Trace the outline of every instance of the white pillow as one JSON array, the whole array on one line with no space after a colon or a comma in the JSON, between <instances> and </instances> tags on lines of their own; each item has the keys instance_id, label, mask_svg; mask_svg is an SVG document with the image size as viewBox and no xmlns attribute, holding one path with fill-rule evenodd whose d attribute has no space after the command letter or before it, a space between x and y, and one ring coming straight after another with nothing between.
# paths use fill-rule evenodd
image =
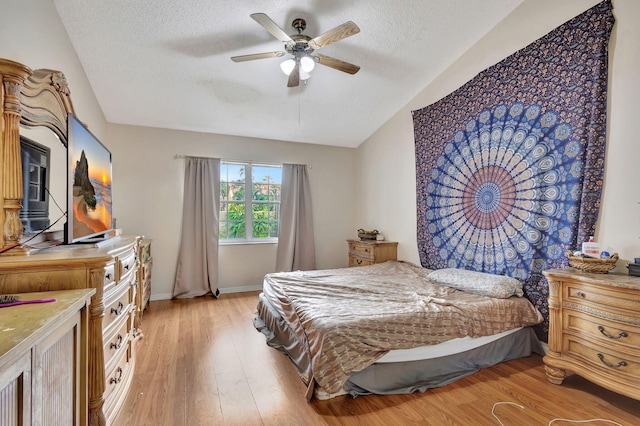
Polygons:
<instances>
[{"instance_id":1,"label":"white pillow","mask_svg":"<svg viewBox=\"0 0 640 426\"><path fill-rule=\"evenodd\" d=\"M522 297L524 294L522 288L522 282L517 279L511 277L480 272L456 268L447 268L432 271L428 276L428 278L440 284L467 292L489 297L505 299L514 296Z\"/></svg>"}]
</instances>

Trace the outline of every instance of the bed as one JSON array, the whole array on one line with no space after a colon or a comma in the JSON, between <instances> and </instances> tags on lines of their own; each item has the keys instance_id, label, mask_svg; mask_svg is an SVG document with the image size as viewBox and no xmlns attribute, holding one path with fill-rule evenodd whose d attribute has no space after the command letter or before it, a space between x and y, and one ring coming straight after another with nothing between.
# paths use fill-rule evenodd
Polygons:
<instances>
[{"instance_id":1,"label":"bed","mask_svg":"<svg viewBox=\"0 0 640 426\"><path fill-rule=\"evenodd\" d=\"M301 378L308 387L307 397L325 399L344 394L353 395L411 393L445 385L480 369L504 361L543 352L531 326L542 322L542 316L522 294L522 289L507 289L517 295L487 293L495 297L486 296L486 284L481 282L479 291L477 276L453 276L453 285L466 291L443 284L434 271L406 262L390 261L385 263L353 268L266 274L253 325L266 336L267 344L281 351L289 357Z\"/></svg>"}]
</instances>

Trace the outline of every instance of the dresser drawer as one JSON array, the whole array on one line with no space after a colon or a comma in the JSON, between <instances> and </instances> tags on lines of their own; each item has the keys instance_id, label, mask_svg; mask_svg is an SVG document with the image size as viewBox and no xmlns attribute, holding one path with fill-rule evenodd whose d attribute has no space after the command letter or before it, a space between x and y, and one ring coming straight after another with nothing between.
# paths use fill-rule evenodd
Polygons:
<instances>
[{"instance_id":1,"label":"dresser drawer","mask_svg":"<svg viewBox=\"0 0 640 426\"><path fill-rule=\"evenodd\" d=\"M119 271L119 279L121 280L123 279L135 271L136 259L136 254L133 250L123 255L118 257Z\"/></svg>"},{"instance_id":2,"label":"dresser drawer","mask_svg":"<svg viewBox=\"0 0 640 426\"><path fill-rule=\"evenodd\" d=\"M130 285L125 285L127 286L118 287L116 291L109 295L105 300L105 311L103 321L103 327L104 333L108 334L110 329L116 321L124 316L128 316L132 306L132 289Z\"/></svg>"},{"instance_id":3,"label":"dresser drawer","mask_svg":"<svg viewBox=\"0 0 640 426\"><path fill-rule=\"evenodd\" d=\"M349 254L352 256L356 256L361 258L373 260L375 255L375 249L369 244L364 243L350 242L349 245Z\"/></svg>"},{"instance_id":4,"label":"dresser drawer","mask_svg":"<svg viewBox=\"0 0 640 426\"><path fill-rule=\"evenodd\" d=\"M113 323L114 326L110 332L105 334L103 338L104 340L104 357L105 367L107 371L111 370L113 368L112 363L123 350L125 350L131 337L131 332L130 315L121 318Z\"/></svg>"},{"instance_id":5,"label":"dresser drawer","mask_svg":"<svg viewBox=\"0 0 640 426\"><path fill-rule=\"evenodd\" d=\"M133 366L131 362L131 353L130 342L128 342L125 350L119 353L117 360L112 370L109 370L105 376L104 409L105 416L111 419L121 404L126 394L127 389L132 377L133 371Z\"/></svg>"},{"instance_id":6,"label":"dresser drawer","mask_svg":"<svg viewBox=\"0 0 640 426\"><path fill-rule=\"evenodd\" d=\"M577 360L588 367L596 370L603 375L615 377L621 380L637 383L640 381L640 353L636 352L634 356L617 351L614 346L600 345L575 336L565 335L563 347L564 347L563 354L569 357Z\"/></svg>"},{"instance_id":7,"label":"dresser drawer","mask_svg":"<svg viewBox=\"0 0 640 426\"><path fill-rule=\"evenodd\" d=\"M640 326L633 325L628 323L622 323L602 318L582 312L574 311L568 309L564 311L563 326L565 331L585 336L598 341L605 345L615 345L623 348L636 349L640 347Z\"/></svg>"},{"instance_id":8,"label":"dresser drawer","mask_svg":"<svg viewBox=\"0 0 640 426\"><path fill-rule=\"evenodd\" d=\"M115 263L111 262L112 263L107 264L104 269L104 289L113 287L114 284L116 279L115 272Z\"/></svg>"},{"instance_id":9,"label":"dresser drawer","mask_svg":"<svg viewBox=\"0 0 640 426\"><path fill-rule=\"evenodd\" d=\"M614 309L631 311L635 317L640 311L640 298L629 297L629 293L617 290L612 287L594 286L583 283L567 283L565 290L564 301L569 307L571 304L584 305L588 305L596 309L607 311Z\"/></svg>"}]
</instances>

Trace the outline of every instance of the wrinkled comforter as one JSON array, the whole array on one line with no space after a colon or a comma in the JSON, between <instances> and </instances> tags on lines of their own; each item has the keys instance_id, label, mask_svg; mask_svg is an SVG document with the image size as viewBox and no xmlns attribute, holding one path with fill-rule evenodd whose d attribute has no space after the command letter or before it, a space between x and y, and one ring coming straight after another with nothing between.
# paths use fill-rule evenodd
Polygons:
<instances>
[{"instance_id":1,"label":"wrinkled comforter","mask_svg":"<svg viewBox=\"0 0 640 426\"><path fill-rule=\"evenodd\" d=\"M300 340L308 346L314 380L328 393L338 392L350 375L370 365L389 351L439 343L458 337L476 337L495 334L519 327L539 324L542 320L541 315L526 298L495 299L467 293L434 283L427 278L430 270L409 263L392 261L369 266L329 270L288 272L268 274L264 280L263 293L289 324Z\"/></svg>"}]
</instances>

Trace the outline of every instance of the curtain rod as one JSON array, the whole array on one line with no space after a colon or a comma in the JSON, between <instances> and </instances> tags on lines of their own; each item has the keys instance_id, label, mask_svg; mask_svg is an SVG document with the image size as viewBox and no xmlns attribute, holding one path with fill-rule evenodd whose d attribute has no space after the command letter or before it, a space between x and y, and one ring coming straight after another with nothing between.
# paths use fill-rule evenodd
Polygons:
<instances>
[{"instance_id":1,"label":"curtain rod","mask_svg":"<svg viewBox=\"0 0 640 426\"><path fill-rule=\"evenodd\" d=\"M220 158L220 162L239 163L259 164L264 165L281 165L284 163L255 162L253 160L241 159L243 160L236 159ZM173 159L184 159L189 157L198 158L219 158L217 157L213 157L194 155L190 155L176 154ZM313 167L310 165L305 165L310 169Z\"/></svg>"}]
</instances>

